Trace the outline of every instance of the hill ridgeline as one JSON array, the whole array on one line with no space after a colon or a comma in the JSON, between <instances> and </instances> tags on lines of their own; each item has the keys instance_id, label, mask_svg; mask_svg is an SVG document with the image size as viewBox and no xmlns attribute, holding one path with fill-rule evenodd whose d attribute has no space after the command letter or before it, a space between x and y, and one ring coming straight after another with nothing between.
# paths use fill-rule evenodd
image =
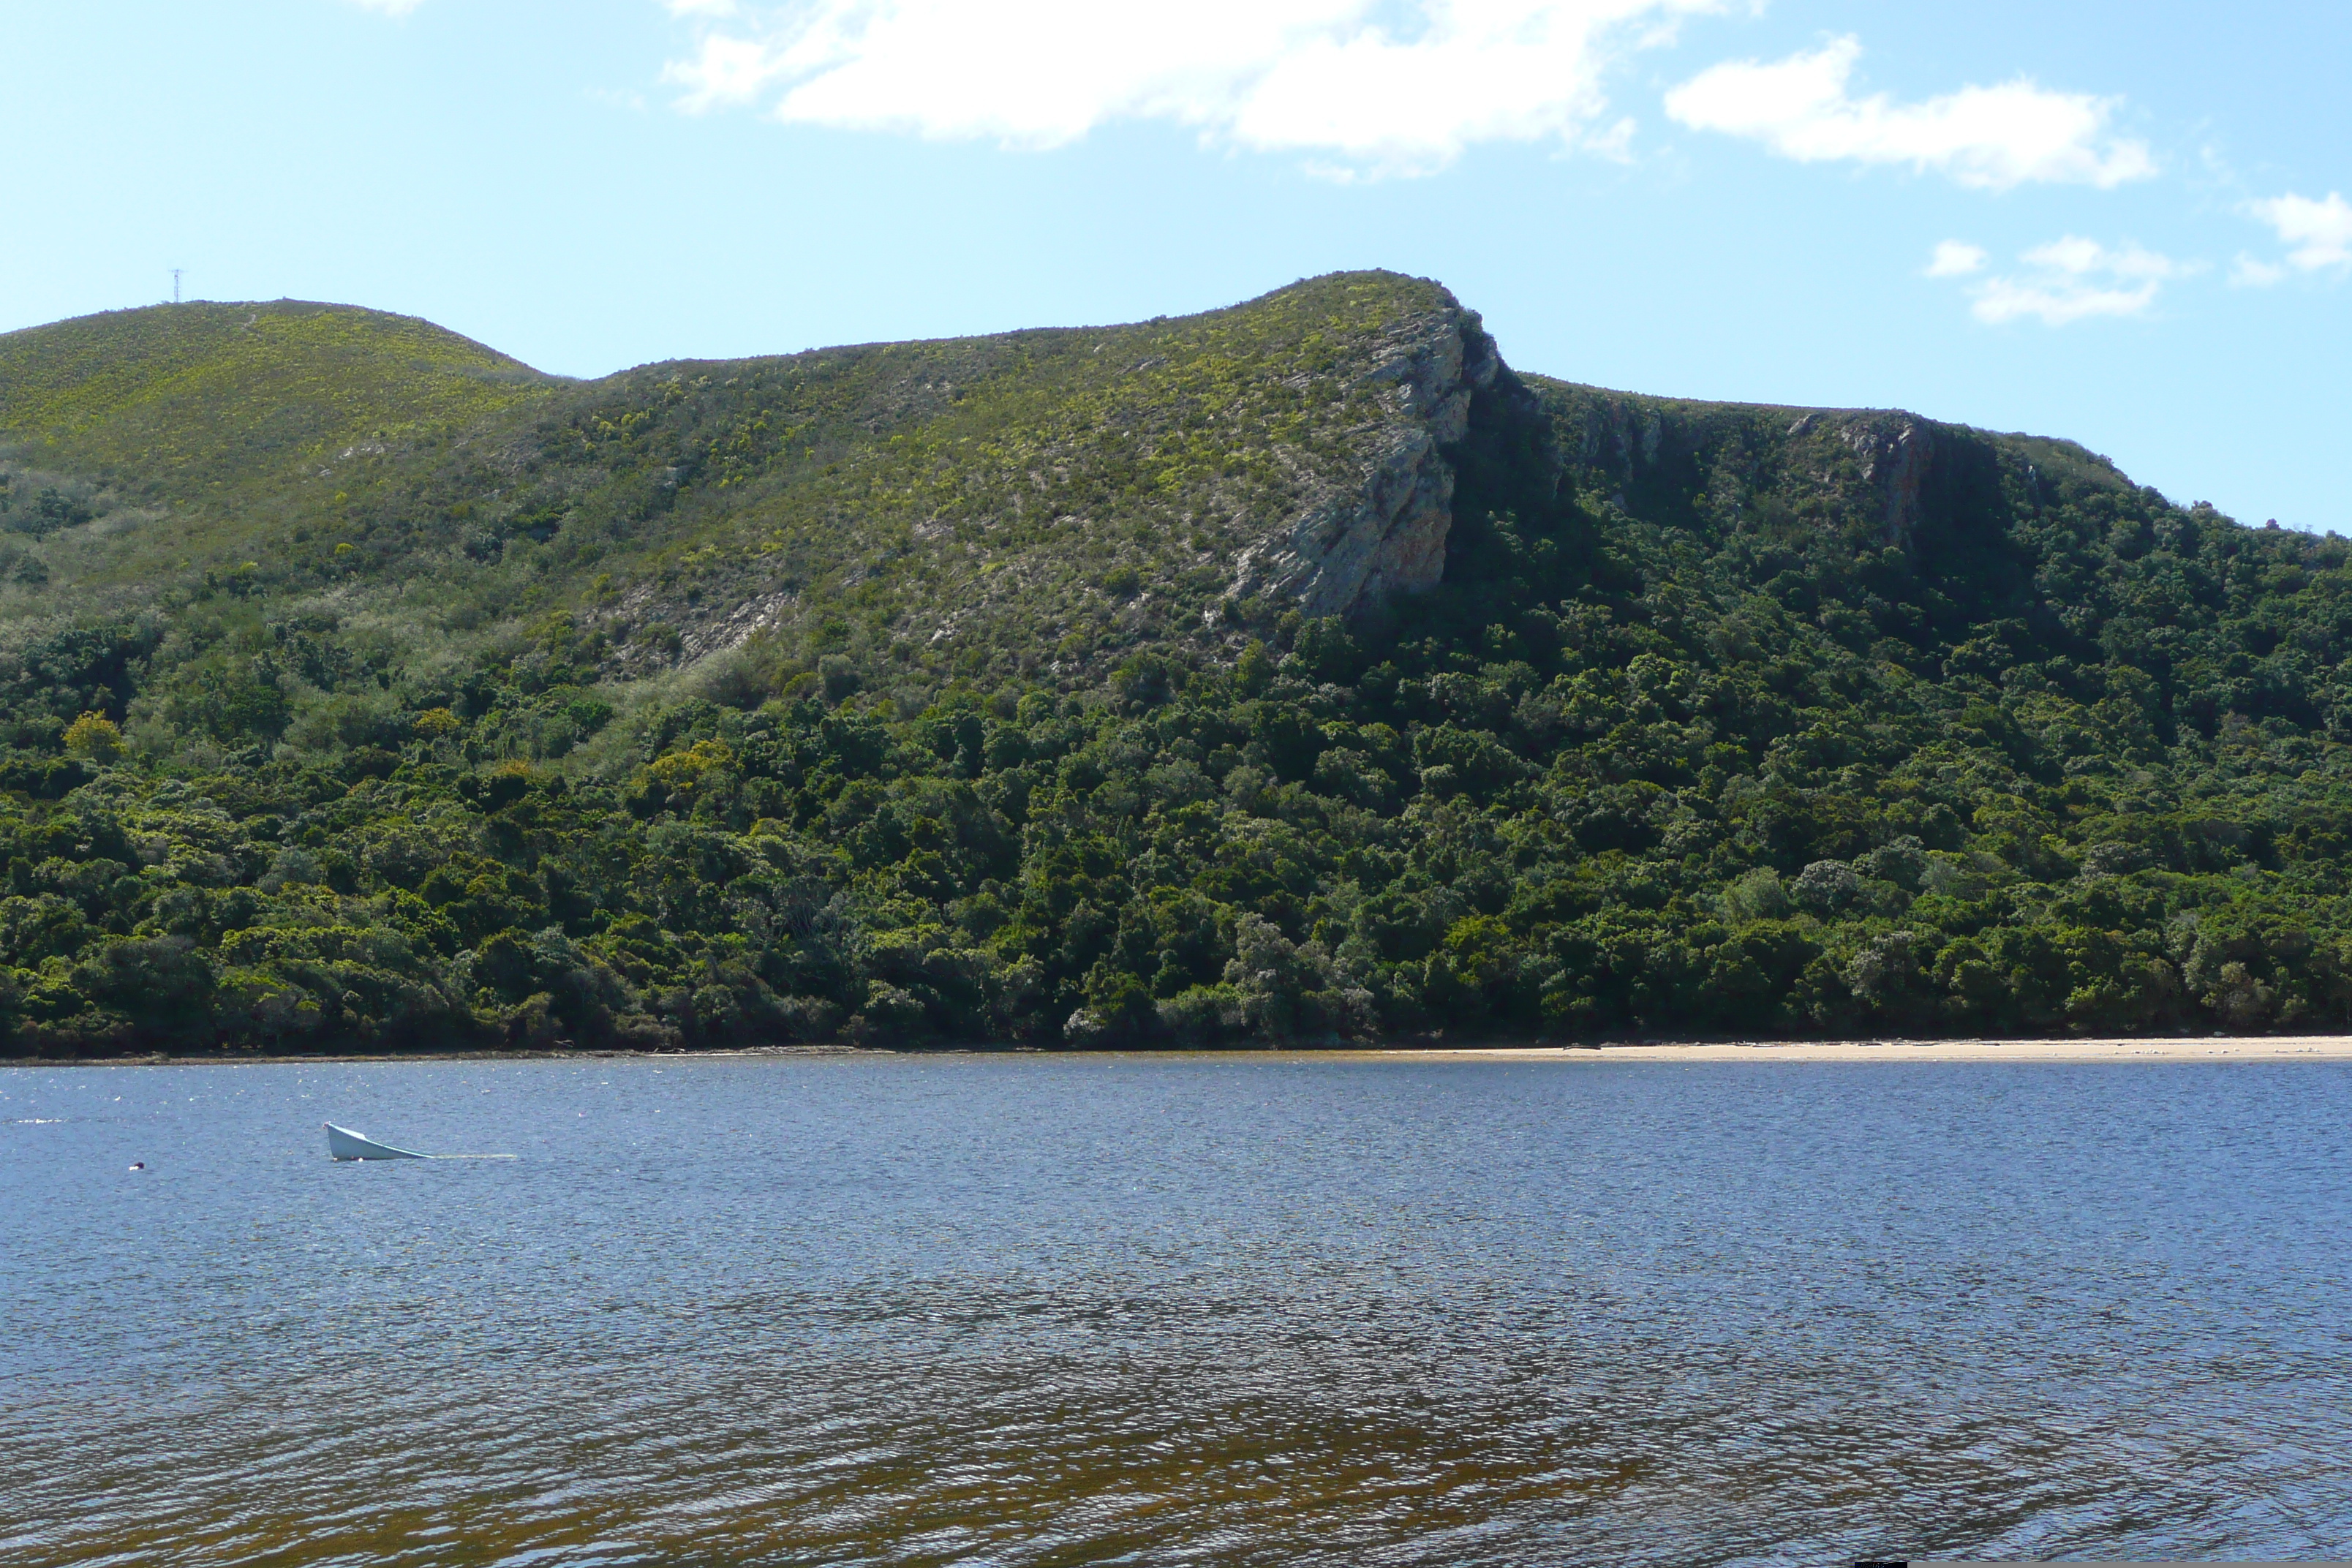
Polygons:
<instances>
[{"instance_id":1,"label":"hill ridgeline","mask_svg":"<svg viewBox=\"0 0 2352 1568\"><path fill-rule=\"evenodd\" d=\"M2347 545L2178 506L2070 442L1985 433L1901 413L1713 405L1602 391L1511 370L1476 317L1432 282L1368 272L1317 279L1200 317L553 378L419 321L301 303L157 307L0 335L0 1049L16 1055L699 1046L824 1040L1089 1045L2326 1028L2352 1025L2352 578Z\"/></svg>"}]
</instances>

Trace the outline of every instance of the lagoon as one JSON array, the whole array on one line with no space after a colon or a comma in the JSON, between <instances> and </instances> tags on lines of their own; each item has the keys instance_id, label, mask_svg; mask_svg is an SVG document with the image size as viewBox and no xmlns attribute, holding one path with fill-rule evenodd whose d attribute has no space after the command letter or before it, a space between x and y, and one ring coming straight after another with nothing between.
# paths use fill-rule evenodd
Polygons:
<instances>
[{"instance_id":1,"label":"lagoon","mask_svg":"<svg viewBox=\"0 0 2352 1568\"><path fill-rule=\"evenodd\" d=\"M0 1078L0 1561L473 1563L1770 1563L1873 1555L2178 1557L2352 1556L2350 1065L2340 1062L1800 1063L877 1054L856 1056L4 1068ZM515 1163L330 1163L320 1125L330 1119L413 1149L514 1152Z\"/></svg>"}]
</instances>

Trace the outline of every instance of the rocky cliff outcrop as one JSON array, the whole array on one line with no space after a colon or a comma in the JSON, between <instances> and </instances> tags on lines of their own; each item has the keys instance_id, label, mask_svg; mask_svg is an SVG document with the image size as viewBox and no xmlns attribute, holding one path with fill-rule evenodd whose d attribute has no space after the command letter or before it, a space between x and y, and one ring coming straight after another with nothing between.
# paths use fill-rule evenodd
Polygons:
<instances>
[{"instance_id":1,"label":"rocky cliff outcrop","mask_svg":"<svg viewBox=\"0 0 2352 1568\"><path fill-rule=\"evenodd\" d=\"M1544 381L1542 385L1560 446L1580 473L1580 485L1632 511L1668 519L1689 510L1695 521L1777 520L1810 519L1812 525L1864 528L1884 545L1910 550L1930 510L1930 497L1983 443L1969 433L1901 411L1815 410L1658 399Z\"/></svg>"},{"instance_id":2,"label":"rocky cliff outcrop","mask_svg":"<svg viewBox=\"0 0 2352 1568\"><path fill-rule=\"evenodd\" d=\"M1430 588L1442 579L1456 479L1446 453L1466 432L1473 395L1493 385L1503 364L1476 312L1455 308L1418 318L1386 344L1382 361L1358 385L1388 385L1389 428L1361 487L1323 496L1271 537L1237 557L1232 597L1273 595L1292 600L1307 616L1351 616L1369 609L1391 595Z\"/></svg>"},{"instance_id":3,"label":"rocky cliff outcrop","mask_svg":"<svg viewBox=\"0 0 2352 1568\"><path fill-rule=\"evenodd\" d=\"M1845 423L1836 435L1860 459L1860 477L1865 485L1876 487L1882 505L1882 537L1887 545L1908 548L1921 515L1921 491L1936 458L1937 441L1930 423L1899 414L1857 416Z\"/></svg>"}]
</instances>

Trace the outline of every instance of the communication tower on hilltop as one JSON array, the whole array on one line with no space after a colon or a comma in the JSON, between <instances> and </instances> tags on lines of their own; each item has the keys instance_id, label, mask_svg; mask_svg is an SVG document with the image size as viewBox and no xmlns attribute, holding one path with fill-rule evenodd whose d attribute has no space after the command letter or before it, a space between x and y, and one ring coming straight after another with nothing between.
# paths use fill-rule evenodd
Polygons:
<instances>
[{"instance_id":1,"label":"communication tower on hilltop","mask_svg":"<svg viewBox=\"0 0 2352 1568\"><path fill-rule=\"evenodd\" d=\"M173 280L173 302L176 305L182 302L182 283L183 268L175 268L171 270Z\"/></svg>"}]
</instances>

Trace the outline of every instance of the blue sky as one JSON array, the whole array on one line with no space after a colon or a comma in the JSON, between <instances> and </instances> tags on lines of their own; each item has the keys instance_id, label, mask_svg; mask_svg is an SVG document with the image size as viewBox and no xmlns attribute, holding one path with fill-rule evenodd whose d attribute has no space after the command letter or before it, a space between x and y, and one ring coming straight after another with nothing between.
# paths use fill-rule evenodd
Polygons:
<instances>
[{"instance_id":1,"label":"blue sky","mask_svg":"<svg viewBox=\"0 0 2352 1568\"><path fill-rule=\"evenodd\" d=\"M2208 499L2245 521L2352 531L2343 456L2352 335L2352 6L2014 3L1893 6L1824 0L245 0L232 7L87 0L0 10L0 136L13 151L11 244L0 249L0 330L167 297L176 265L197 298L339 300L425 316L554 372L591 376L651 360L1139 318L1223 305L1317 271L1376 265L1439 278L1486 316L1514 365L1583 382L1688 396L1908 408L1942 419L2075 437L2181 501Z\"/></svg>"}]
</instances>

